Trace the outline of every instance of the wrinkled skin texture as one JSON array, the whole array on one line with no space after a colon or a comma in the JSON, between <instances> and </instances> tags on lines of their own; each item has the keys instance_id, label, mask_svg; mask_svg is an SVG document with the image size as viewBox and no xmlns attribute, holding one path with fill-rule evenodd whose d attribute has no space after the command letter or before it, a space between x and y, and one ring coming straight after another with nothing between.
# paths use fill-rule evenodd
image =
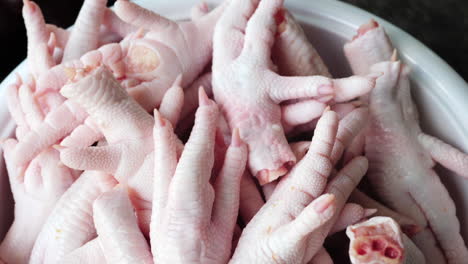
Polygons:
<instances>
[{"instance_id":1,"label":"wrinkled skin texture","mask_svg":"<svg viewBox=\"0 0 468 264\"><path fill-rule=\"evenodd\" d=\"M107 140L108 146L77 148L63 148L60 153L61 159L64 163L73 168L85 170L100 170L112 174L121 183L128 185L133 203L136 208L140 226L145 234L148 234L151 211L153 168L154 148L152 135L153 133L154 119L134 100L127 93L120 85L105 66L102 66L84 76L74 76L78 78L62 88L61 93L84 108L90 115ZM173 104L173 110L168 109L164 110L177 120L181 107ZM169 101L183 102L183 98L176 99L181 93L173 93L176 97L168 96ZM179 150L183 147L179 141L178 145Z\"/></svg>"},{"instance_id":2,"label":"wrinkled skin texture","mask_svg":"<svg viewBox=\"0 0 468 264\"><path fill-rule=\"evenodd\" d=\"M182 73L182 86L186 86L195 80L209 62L212 52L212 37L215 24L224 8L224 3L208 14L196 16L194 20L186 22L175 22L167 19L127 1L118 0L115 5L115 12L122 20L132 25L146 30L144 37L122 42L122 48L125 54L126 78L133 81L132 85L124 85L130 93L148 112L160 103L161 97L155 95L163 93L172 83L178 75Z\"/></svg>"},{"instance_id":3,"label":"wrinkled skin texture","mask_svg":"<svg viewBox=\"0 0 468 264\"><path fill-rule=\"evenodd\" d=\"M400 227L392 218L386 217L374 217L364 222L348 227L345 234L351 239L349 252L352 264L363 264L367 263L382 264L395 264L399 263L412 264L424 264L425 260L424 256L420 251L401 231Z\"/></svg>"},{"instance_id":4,"label":"wrinkled skin texture","mask_svg":"<svg viewBox=\"0 0 468 264\"><path fill-rule=\"evenodd\" d=\"M22 165L26 164L41 151L45 148L57 143L85 120L86 114L74 105L68 102L64 102L64 98L58 93L57 89L43 89L42 78L47 80L52 68L61 63L82 56L85 52L98 48L99 30L102 15L107 1L99 0L86 0L77 19L76 24L71 33L51 25L46 25L40 8L32 1L24 0L23 15L28 36L28 66L37 85L34 90L38 106L38 111L47 116L43 125L28 133L24 131L17 131L17 138L24 137L25 139L18 144L18 152L23 152L27 155L17 155L16 162ZM66 55L62 58L64 50Z\"/></svg>"},{"instance_id":5,"label":"wrinkled skin texture","mask_svg":"<svg viewBox=\"0 0 468 264\"><path fill-rule=\"evenodd\" d=\"M155 145L155 174L160 176L154 180L153 212L151 222L151 245L155 263L226 263L231 255L231 243L239 206L240 179L245 168L247 157L247 149L240 139L238 131L234 130L230 147L227 149L222 167L210 183L214 161L215 138L218 121L218 108L216 104L207 98L203 90L200 90L200 106L197 111L195 123L190 137L179 160L177 160L177 154L174 148L176 138L169 123L155 111L155 119L154 137Z\"/></svg>"},{"instance_id":6,"label":"wrinkled skin texture","mask_svg":"<svg viewBox=\"0 0 468 264\"><path fill-rule=\"evenodd\" d=\"M397 222L400 226L402 230L407 236L412 237L423 229L421 228L414 220L406 216L400 214L385 206L379 202L370 197L366 194L362 192L358 189L357 189L352 192L350 197L349 202L356 203L368 208L372 208L376 209L374 216L390 217Z\"/></svg>"},{"instance_id":7,"label":"wrinkled skin texture","mask_svg":"<svg viewBox=\"0 0 468 264\"><path fill-rule=\"evenodd\" d=\"M308 40L306 35L302 28L289 11L284 8L277 13L275 18L278 25L277 36L274 43L272 56L273 61L278 67L278 73L284 76L299 76L320 75L328 77L331 77L327 67L320 56L317 51Z\"/></svg>"},{"instance_id":8,"label":"wrinkled skin texture","mask_svg":"<svg viewBox=\"0 0 468 264\"><path fill-rule=\"evenodd\" d=\"M15 158L26 154L27 150L17 149L18 144L24 140L24 134L33 133L42 125L47 122L41 109L34 96L34 82L24 83L19 76L16 83L9 86L7 98L10 111L17 125L17 138L20 140L8 139L2 143L10 184L15 202L15 220L6 237L0 246L0 256L8 263L25 263L29 258L35 241L44 223L58 200L73 182L79 173L67 167L59 161L59 152L51 147L43 148L39 154L33 157L31 161L25 165L19 164Z\"/></svg>"},{"instance_id":9,"label":"wrinkled skin texture","mask_svg":"<svg viewBox=\"0 0 468 264\"><path fill-rule=\"evenodd\" d=\"M154 166L154 174L158 176L154 180L153 208L152 212L150 237L152 250L155 263L226 263L231 254L230 245L238 211L240 178L245 168L247 153L246 145L241 142L237 131L234 131L232 144L226 151L224 164L211 186L210 182L211 172L214 160L215 133L217 125L218 109L214 102L208 99L202 90L200 90L200 104L194 128L181 156L176 151L178 141L168 120L161 117L160 113L155 112L154 137L155 155ZM92 256L103 254L109 263L154 263L147 244L137 227L136 222L118 219L133 219L127 214L131 205L123 195L112 190L112 195L106 193L94 203L94 218L99 239L87 243L64 259L72 261L72 257L87 261ZM97 208L105 213L97 214ZM126 243L130 236L132 244ZM99 243L103 249L99 254ZM102 209L103 199L106 208ZM116 233L112 230L123 230ZM117 214L125 213L125 217ZM117 210L110 210L117 207Z\"/></svg>"},{"instance_id":10,"label":"wrinkled skin texture","mask_svg":"<svg viewBox=\"0 0 468 264\"><path fill-rule=\"evenodd\" d=\"M66 61L78 58L87 52L99 48L99 31L107 0L86 0L76 21L73 30L69 32L51 25L46 25L40 8L33 2L28 0L24 0L23 15L28 37L28 66L33 76L37 80L50 69L56 65Z\"/></svg>"},{"instance_id":11,"label":"wrinkled skin texture","mask_svg":"<svg viewBox=\"0 0 468 264\"><path fill-rule=\"evenodd\" d=\"M211 42L214 25L223 9L222 5L211 12L196 17L192 22L173 22L127 1L118 1L115 8L117 15L108 9L102 7L102 0L87 0L76 22L85 21L90 23L80 23L70 35L62 30L45 24L39 8L33 2L27 2L34 7L35 12L25 12L25 19L28 32L31 55L34 61L41 60L32 67L42 73L37 76L37 89L40 96L49 95L44 105L53 112L55 116L61 116L62 122L53 126L53 132L45 128L39 130L40 138L35 135L29 135L30 140L20 145L21 149L30 149L30 155L21 158L21 163L27 163L45 145L51 145L71 133L63 142L63 146L84 147L89 146L103 137L95 123L83 114L80 108L65 100L57 93L77 71L89 71L105 64L111 70L114 76L148 112L160 105L165 93L180 76L179 86L185 87L193 81L208 63L212 54ZM105 24L107 33L118 34L125 38L122 42L105 45L99 48L90 44L103 37L97 34L101 31L96 26L100 20ZM70 60L58 60L54 63L51 58L54 47L60 50L70 50ZM57 37L57 41L51 43L49 49L41 49L45 40L50 32ZM187 49L188 43L196 44ZM48 64L48 67L34 67ZM90 16L94 19L85 19ZM86 45L81 42L90 43Z\"/></svg>"},{"instance_id":12,"label":"wrinkled skin texture","mask_svg":"<svg viewBox=\"0 0 468 264\"><path fill-rule=\"evenodd\" d=\"M270 59L271 51L277 26L275 22L274 16L282 6L283 0L266 1L248 0L230 2L215 28L213 44L213 90L214 96L231 127L239 127L241 134L241 138L249 145L249 169L262 185L270 182L287 173L288 169L295 163L295 158L287 143L281 123L281 110L279 103L289 100L311 97L320 100L328 101L332 98L338 102L346 101L368 92L372 89L375 77L351 77L347 79L334 80L321 76L295 77L283 77L274 72L274 66Z\"/></svg>"},{"instance_id":13,"label":"wrinkled skin texture","mask_svg":"<svg viewBox=\"0 0 468 264\"><path fill-rule=\"evenodd\" d=\"M99 239L95 239L88 242L81 247L75 250L63 257L61 261L64 263L75 264L83 264L95 262L96 263L105 263L106 259L99 243Z\"/></svg>"},{"instance_id":14,"label":"wrinkled skin texture","mask_svg":"<svg viewBox=\"0 0 468 264\"><path fill-rule=\"evenodd\" d=\"M138 263L153 264L150 248L145 238L139 229L137 221L127 190L121 186L117 188L101 195L93 204L93 216L99 240L99 244L104 254L107 263L116 263L120 264L129 263Z\"/></svg>"},{"instance_id":15,"label":"wrinkled skin texture","mask_svg":"<svg viewBox=\"0 0 468 264\"><path fill-rule=\"evenodd\" d=\"M129 197L128 189L121 185L117 185L114 189L103 193L92 202L92 216L87 216L94 221L94 226L96 231L97 237L66 255L60 262L64 263L153 263L153 258L148 244L145 238L139 229L133 206Z\"/></svg>"},{"instance_id":16,"label":"wrinkled skin texture","mask_svg":"<svg viewBox=\"0 0 468 264\"><path fill-rule=\"evenodd\" d=\"M327 185L327 179L332 170L333 152L343 152L343 146L335 143L338 127L338 119L334 112L329 111L324 114L318 123L313 140L306 155L291 171L288 175L281 179L272 196L253 218L244 230L232 259L230 263L248 263L254 261L258 263L270 263L276 261L282 263L307 263L320 251L323 241L336 221L346 201L349 194L359 181L367 169L367 160L361 157L352 161Z\"/></svg>"},{"instance_id":17,"label":"wrinkled skin texture","mask_svg":"<svg viewBox=\"0 0 468 264\"><path fill-rule=\"evenodd\" d=\"M345 52L353 67L360 71L366 66L369 71L385 73L378 80L375 88L370 95L370 121L365 144L365 151L370 163L368 178L379 197L390 207L400 213L413 219L423 230L411 238L424 254L429 263L464 263L468 257L468 250L460 234L460 223L456 217L455 206L447 191L433 169L436 161L448 168L461 175L466 176L466 165L467 155L444 143L422 132L419 126L418 113L410 94L409 71L399 62L386 61L390 58L396 60L395 56L390 55L387 51L392 49L379 47L383 43L387 48L390 44L387 40L382 28L375 25L368 28L345 47ZM361 49L365 39L367 48ZM368 65L371 63L379 63L376 65ZM374 51L377 47L382 50Z\"/></svg>"},{"instance_id":18,"label":"wrinkled skin texture","mask_svg":"<svg viewBox=\"0 0 468 264\"><path fill-rule=\"evenodd\" d=\"M61 259L96 236L96 232L92 217L92 205L98 196L114 187L116 183L115 179L111 176L102 172L88 171L83 173L67 191L60 198L43 227L35 243L33 251L30 259L30 263L61 263Z\"/></svg>"}]
</instances>

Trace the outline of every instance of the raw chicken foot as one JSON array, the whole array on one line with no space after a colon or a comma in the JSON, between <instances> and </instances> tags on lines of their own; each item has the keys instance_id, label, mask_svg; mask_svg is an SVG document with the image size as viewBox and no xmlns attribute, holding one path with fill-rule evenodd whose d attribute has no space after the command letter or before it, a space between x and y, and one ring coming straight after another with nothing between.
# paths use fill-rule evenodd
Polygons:
<instances>
[{"instance_id":1,"label":"raw chicken foot","mask_svg":"<svg viewBox=\"0 0 468 264\"><path fill-rule=\"evenodd\" d=\"M73 168L85 170L100 170L112 174L121 184L127 184L130 190L132 201L137 211L140 227L144 233L148 235L151 212L154 149L152 135L154 123L154 119L135 101L125 91L105 66L101 66L84 76L76 76L77 80L63 87L61 91L62 95L76 102L88 112L108 142L107 146L76 148L65 148L61 149L60 157L63 162ZM181 107L177 105L172 105L172 110L166 109L167 113L171 113L172 119L177 120ZM182 103L184 98L178 98L184 93L173 93L177 98L165 98L169 101ZM178 150L182 148L182 144L178 141Z\"/></svg>"},{"instance_id":2,"label":"raw chicken foot","mask_svg":"<svg viewBox=\"0 0 468 264\"><path fill-rule=\"evenodd\" d=\"M179 160L177 160L177 154L174 148L176 138L169 122L161 118L160 114L155 112L154 140L155 144L155 172L153 204L153 212L151 222L151 245L155 263L226 263L231 255L231 243L239 206L240 179L245 168L247 157L247 149L244 143L240 140L238 131L234 130L231 144L226 152L223 166L210 182L214 160L215 137L218 120L218 107L214 102L208 99L201 89L200 106L197 110L195 124L190 137Z\"/></svg>"},{"instance_id":3,"label":"raw chicken foot","mask_svg":"<svg viewBox=\"0 0 468 264\"><path fill-rule=\"evenodd\" d=\"M323 241L336 220L348 196L364 174L367 169L367 160L363 158L357 158L349 163L327 186L327 179L332 170L331 158L338 127L338 121L335 113L328 111L320 119L311 144L306 156L280 181L272 196L249 223L243 232L231 262L236 263L246 263L254 260L258 263L282 262L287 263L306 263L312 259L321 248ZM322 193L330 193L321 196Z\"/></svg>"},{"instance_id":4,"label":"raw chicken foot","mask_svg":"<svg viewBox=\"0 0 468 264\"><path fill-rule=\"evenodd\" d=\"M419 122L417 110L411 98L408 68L397 62L388 62L388 60L396 60L396 52L392 55L393 48L384 31L377 23L372 22L360 28L356 38L345 46L345 52L354 71L361 74L372 72L381 72L385 74L376 82L376 87L370 94L370 126L366 134L366 155L369 159L370 165L368 177L380 198L390 207L400 213L413 219L424 230L411 237L424 254L429 263L464 263L468 257L468 250L461 237L459 223L455 213L455 207L447 191L440 181L439 177L432 168L435 160L448 168L461 175L466 175L466 162L468 156L435 138L424 134L419 126ZM439 194L436 198L433 193Z\"/></svg>"},{"instance_id":5,"label":"raw chicken foot","mask_svg":"<svg viewBox=\"0 0 468 264\"><path fill-rule=\"evenodd\" d=\"M26 153L17 150L18 141L14 139L8 139L1 144L3 149L11 188L15 202L14 221L0 247L0 257L8 263L26 263L30 256L35 241L44 223L58 200L73 182L79 173L65 166L59 159L59 152L51 147L43 148L39 154L33 157L31 161L24 165L17 163L15 157ZM40 108L33 95L33 84L24 83L18 76L17 82L9 86L7 98L9 109L16 123L20 143L23 139L22 135L35 130L46 122Z\"/></svg>"},{"instance_id":6,"label":"raw chicken foot","mask_svg":"<svg viewBox=\"0 0 468 264\"><path fill-rule=\"evenodd\" d=\"M230 1L216 26L214 35L213 76L213 91L216 100L220 105L231 127L238 127L241 132L241 138L249 145L249 168L253 175L257 177L262 185L270 182L285 174L296 161L287 143L281 124L281 110L279 105L282 101L310 97L327 101L333 98L338 102L347 101L370 91L374 85L375 76L361 77L356 76L345 79L335 80L320 76L298 77L282 77L274 72L270 56L277 26L274 17L282 5L283 0L262 1L254 0ZM259 3L258 9L254 8Z\"/></svg>"}]
</instances>

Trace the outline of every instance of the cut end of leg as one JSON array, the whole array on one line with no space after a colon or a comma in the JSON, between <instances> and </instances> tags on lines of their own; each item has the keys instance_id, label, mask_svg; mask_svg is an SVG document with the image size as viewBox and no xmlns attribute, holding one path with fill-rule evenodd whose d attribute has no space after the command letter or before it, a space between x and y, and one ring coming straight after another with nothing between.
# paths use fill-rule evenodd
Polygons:
<instances>
[{"instance_id":1,"label":"cut end of leg","mask_svg":"<svg viewBox=\"0 0 468 264\"><path fill-rule=\"evenodd\" d=\"M350 255L354 258L359 259L359 263L379 263L392 264L401 263L403 258L403 254L402 249L390 241L388 241L382 236L377 236L373 237L362 237L358 238L352 242L350 249Z\"/></svg>"}]
</instances>

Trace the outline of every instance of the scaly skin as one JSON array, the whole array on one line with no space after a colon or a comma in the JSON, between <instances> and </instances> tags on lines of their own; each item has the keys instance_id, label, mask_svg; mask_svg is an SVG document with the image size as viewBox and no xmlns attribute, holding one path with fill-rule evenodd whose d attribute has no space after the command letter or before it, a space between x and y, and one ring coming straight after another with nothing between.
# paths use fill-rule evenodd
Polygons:
<instances>
[{"instance_id":1,"label":"scaly skin","mask_svg":"<svg viewBox=\"0 0 468 264\"><path fill-rule=\"evenodd\" d=\"M155 263L226 263L231 255L231 243L236 222L239 204L240 180L246 164L247 156L247 147L240 139L238 130L234 130L231 144L226 152L222 167L210 183L214 161L216 132L218 121L218 106L204 95L199 98L200 106L197 111L195 123L190 137L179 160L174 146L176 138L169 122L161 118L160 114L155 112L154 138L155 144L155 177L154 181L153 210L151 222L151 246Z\"/></svg>"},{"instance_id":2,"label":"scaly skin","mask_svg":"<svg viewBox=\"0 0 468 264\"><path fill-rule=\"evenodd\" d=\"M153 264L152 255L148 244L145 238L139 229L133 207L131 203L127 189L121 186L103 194L94 201L93 208L93 217L99 239L99 244L104 254L107 263L127 264L134 263Z\"/></svg>"},{"instance_id":3,"label":"scaly skin","mask_svg":"<svg viewBox=\"0 0 468 264\"><path fill-rule=\"evenodd\" d=\"M110 175L104 173L93 171L88 171L83 173L67 191L63 194L44 225L34 245L29 263L62 263L61 259L73 251L77 249L96 236L96 231L93 223L92 214L92 207L93 203L98 196L114 187L116 183L115 179Z\"/></svg>"},{"instance_id":4,"label":"scaly skin","mask_svg":"<svg viewBox=\"0 0 468 264\"><path fill-rule=\"evenodd\" d=\"M334 147L331 158L332 164L336 164L341 157L343 152L361 130L367 121L367 109L361 108L353 111L347 115L340 121ZM242 178L241 185L240 208L240 216L243 222L247 224L264 204L265 203L260 193L255 184L254 180L250 178L251 176L247 170ZM291 149L297 160L301 160L306 154L310 146L310 141L302 141L290 144ZM276 186L276 183L269 183L272 187L272 193ZM268 196L264 193L268 201ZM370 213L364 211L362 213ZM361 218L365 217L363 214ZM369 208L373 208L371 205Z\"/></svg>"},{"instance_id":5,"label":"scaly skin","mask_svg":"<svg viewBox=\"0 0 468 264\"><path fill-rule=\"evenodd\" d=\"M100 0L86 0L77 20L77 24L70 36L67 32L50 25L46 25L40 8L32 1L24 0L23 15L28 36L28 62L30 70L37 84L32 90L39 106L39 112L47 116L42 126L28 133L21 132L18 136L25 139L18 144L18 151L27 155L16 155L18 164L26 164L41 151L45 148L57 143L71 132L86 119L86 114L78 108L69 102L64 102L64 98L59 94L57 90L49 89L52 84L59 81L66 82L67 78L53 79L48 78L56 65L81 56L88 51L99 47L99 28L105 8L106 1ZM101 136L91 129L93 126L89 120L86 127L88 131L78 129L77 133L91 139L89 145ZM66 51L63 59L56 56L59 51ZM48 80L46 87L47 93L44 93L44 84L42 79Z\"/></svg>"},{"instance_id":6,"label":"scaly skin","mask_svg":"<svg viewBox=\"0 0 468 264\"><path fill-rule=\"evenodd\" d=\"M114 189L106 192L101 195L93 202L93 219L97 237L63 257L60 261L63 263L153 263L151 254L148 243L139 228L138 224L127 188L122 185L117 185Z\"/></svg>"},{"instance_id":7,"label":"scaly skin","mask_svg":"<svg viewBox=\"0 0 468 264\"><path fill-rule=\"evenodd\" d=\"M24 0L23 15L28 37L28 65L36 81L49 70L59 64L79 58L87 52L96 49L100 46L99 40L103 37L100 33L100 28L106 8L106 0L86 0L76 20L74 28L69 32L51 25L46 25L40 8L33 2L29 0ZM64 52L58 56L57 53Z\"/></svg>"},{"instance_id":8,"label":"scaly skin","mask_svg":"<svg viewBox=\"0 0 468 264\"><path fill-rule=\"evenodd\" d=\"M366 134L366 155L370 160L369 179L379 196L387 205L401 214L411 218L424 230L411 237L424 254L429 263L464 263L468 257L468 251L459 231L459 223L455 213L455 207L452 200L433 169L436 161L461 175L466 176L466 162L468 155L461 152L437 139L423 133L419 125L417 109L412 100L410 92L410 86L408 77L409 71L398 62L383 62L391 59L396 61L396 56L391 55L392 46L382 28L372 22L362 27L357 37L345 46L345 52L355 72L380 72L385 74L377 82L376 87L371 93L369 97L371 120L369 129ZM434 193L439 194L435 198ZM371 64L382 62L376 65Z\"/></svg>"},{"instance_id":9,"label":"scaly skin","mask_svg":"<svg viewBox=\"0 0 468 264\"><path fill-rule=\"evenodd\" d=\"M358 158L349 163L327 186L327 179L332 170L332 158L338 126L337 114L329 111L324 114L320 120L306 156L294 167L288 175L281 179L272 196L253 218L244 230L232 259L230 263L270 263L275 261L282 263L308 263L321 249L322 243L339 216L339 213L344 206L349 194L359 181L367 169L367 160L363 158ZM316 199L314 199L324 193L328 193Z\"/></svg>"},{"instance_id":10,"label":"scaly skin","mask_svg":"<svg viewBox=\"0 0 468 264\"><path fill-rule=\"evenodd\" d=\"M296 161L287 143L281 123L281 110L279 104L284 101L311 97L315 99L332 96L338 102L346 101L366 93L373 88L375 77L351 77L347 79L335 80L320 76L296 77L283 77L273 71L274 67L271 61L271 51L277 26L274 17L283 4L282 0L267 1L249 0L231 1L222 15L216 26L214 35L213 76L213 91L216 100L220 105L231 127L238 127L241 132L241 138L249 145L249 168L252 174L257 177L262 185L270 182L285 174Z\"/></svg>"},{"instance_id":11,"label":"scaly skin","mask_svg":"<svg viewBox=\"0 0 468 264\"><path fill-rule=\"evenodd\" d=\"M400 227L392 218L386 217L374 217L367 221L348 227L346 233L351 240L350 244L349 253L352 264L365 264L369 263L374 264L422 264L426 263L424 256L420 251L401 231Z\"/></svg>"},{"instance_id":12,"label":"scaly skin","mask_svg":"<svg viewBox=\"0 0 468 264\"><path fill-rule=\"evenodd\" d=\"M64 47L63 61L67 61L77 59L86 53L99 47L99 30L102 23L104 14L106 7L107 0L85 0L74 24L74 27L70 35L65 48Z\"/></svg>"},{"instance_id":13,"label":"scaly skin","mask_svg":"<svg viewBox=\"0 0 468 264\"><path fill-rule=\"evenodd\" d=\"M407 236L412 237L423 229L413 220L414 219L409 218L394 211L368 196L364 193L357 189L352 192L349 201L355 203L368 208L375 208L376 210L374 216L390 217L398 223L402 230Z\"/></svg>"},{"instance_id":14,"label":"scaly skin","mask_svg":"<svg viewBox=\"0 0 468 264\"><path fill-rule=\"evenodd\" d=\"M368 73L372 65L382 61L388 61L392 56L394 49L390 40L381 26L376 21L372 20L371 21L360 26L355 37L349 42L344 45L344 52L352 69L354 74ZM365 146L365 131L363 131L354 141L347 150L345 154L347 160L348 159L363 154ZM367 105L369 104L368 94L360 98L361 102Z\"/></svg>"},{"instance_id":15,"label":"scaly skin","mask_svg":"<svg viewBox=\"0 0 468 264\"><path fill-rule=\"evenodd\" d=\"M106 263L106 259L97 239L93 239L85 244L79 248L73 251L61 259L62 263L73 264L101 263Z\"/></svg>"},{"instance_id":16,"label":"scaly skin","mask_svg":"<svg viewBox=\"0 0 468 264\"><path fill-rule=\"evenodd\" d=\"M56 131L39 131L41 135L48 135L40 140L45 144L54 144L77 128L71 136L82 137L82 140L66 139L63 145L85 147L102 138L94 123L81 114L80 109L75 107L70 107L70 103L57 93L68 81L77 69L88 71L95 69L100 66L105 65L110 68L114 76L147 111L151 111L161 104L164 94L176 80L178 76L182 75L181 86L185 87L193 81L208 63L211 57L211 43L213 27L223 9L222 5L208 14L189 22L174 22L125 1L118 1L116 5L116 12L124 20L129 21L133 24L126 24L110 11L105 11L103 19L109 29L125 32L125 39L119 44L115 43L106 45L79 56L70 56L79 59L67 61L53 67L38 67L39 70L48 69L44 73L37 77L37 89L38 97L53 94L54 101L44 103L48 109L54 109L57 115L72 108L68 121L64 120L55 126ZM44 34L39 35L42 39L49 29L57 34L66 35L61 31L52 27L45 26L42 16L38 17L39 8L34 4L36 12L31 15L25 14L25 21L31 21L30 17L36 19L28 23L32 36L38 26ZM33 144L39 140L36 135L30 135L30 144L22 144L21 148L29 148L31 155L36 155L41 146ZM89 27L81 26L82 31L93 32L88 36L96 36L96 27L92 26L97 21L91 21ZM33 56L41 58L48 58L52 55L34 49ZM74 45L73 34L65 40L58 40L57 43L67 43L66 47ZM31 46L40 46L37 38L31 38ZM86 20L80 16L91 16L88 12L82 11L78 20ZM21 158L21 163L26 163L31 159L30 155ZM84 37L81 33L76 33L76 40ZM137 32L136 27L146 28ZM85 10L92 11L86 4ZM72 113L77 112L78 117ZM93 38L88 41L93 42Z\"/></svg>"},{"instance_id":17,"label":"scaly skin","mask_svg":"<svg viewBox=\"0 0 468 264\"><path fill-rule=\"evenodd\" d=\"M287 9L282 9L274 16L278 25L278 30L272 53L272 60L278 67L278 74L285 76L306 76L319 75L327 77L331 77L327 67L320 56L317 51L308 40L306 35L302 28ZM350 108L346 114L352 111L355 107L356 102L348 103L336 103L331 100L333 96L320 98L320 100L310 99L305 99L289 100L281 105L281 114L283 127L288 136L293 136L305 132L312 131L315 127L317 120L328 105L331 105L333 111L340 113L345 108Z\"/></svg>"},{"instance_id":18,"label":"scaly skin","mask_svg":"<svg viewBox=\"0 0 468 264\"><path fill-rule=\"evenodd\" d=\"M366 140L366 155L371 163L368 177L377 194L392 208L399 212L412 218L425 230L412 237L415 242L422 250L430 263L464 263L468 257L468 251L460 234L460 225L455 212L455 206L446 189L433 169L434 161L417 139L422 133L420 127L416 108L411 98L408 74L399 62L384 62L374 66L372 70L386 73L377 83L376 90L370 95L370 108L371 118L369 131ZM437 198L432 194L438 193ZM400 155L405 152L405 156Z\"/></svg>"},{"instance_id":19,"label":"scaly skin","mask_svg":"<svg viewBox=\"0 0 468 264\"><path fill-rule=\"evenodd\" d=\"M278 73L283 76L300 76L319 75L329 77L331 77L327 67L320 56L317 51L308 40L306 35L302 28L289 11L285 9L281 9L276 15L276 21L278 25L278 30L273 49L273 61L278 67Z\"/></svg>"},{"instance_id":20,"label":"scaly skin","mask_svg":"<svg viewBox=\"0 0 468 264\"><path fill-rule=\"evenodd\" d=\"M6 237L0 246L0 256L8 263L27 263L37 237L44 223L58 200L73 182L79 173L65 166L60 162L58 151L51 147L42 148L39 154L33 156L31 161L24 165L17 162L17 157L27 154L27 150L18 149L18 144L27 138L23 136L30 132L34 133L37 129L43 125L46 121L39 105L35 99L33 93L34 83L25 83L18 77L17 82L8 87L7 99L9 108L13 118L17 124L17 133L19 142L14 139L8 139L2 143L11 188L15 202L15 219Z\"/></svg>"},{"instance_id":21,"label":"scaly skin","mask_svg":"<svg viewBox=\"0 0 468 264\"><path fill-rule=\"evenodd\" d=\"M149 114L134 100L128 94L104 65L88 73L77 73L71 83L62 88L61 93L87 111L107 140L108 146L73 148L61 149L60 157L63 162L73 168L84 170L99 170L112 174L120 183L128 185L132 193L131 198L136 209L140 226L145 234L148 234L151 211L153 168L152 162L154 153L152 130L154 123L153 117ZM177 120L181 107L174 104L172 110L165 108L166 113L170 114L173 120ZM183 93L175 92L166 98L172 102L183 102L183 98L177 98ZM179 140L178 149L182 147ZM180 89L176 85L173 89Z\"/></svg>"},{"instance_id":22,"label":"scaly skin","mask_svg":"<svg viewBox=\"0 0 468 264\"><path fill-rule=\"evenodd\" d=\"M212 36L214 26L224 7L220 6L211 12L192 21L184 22L174 22L128 1L119 0L115 4L115 11L118 17L135 28L144 28L142 30L126 35L124 40L119 44L119 49L115 50L113 55L120 67L117 71L110 65L105 64L115 71L114 75L128 91L131 96L141 104L144 109L150 111L160 104L164 94L178 76L182 75L182 86L184 87L193 82L206 66L211 58L212 50ZM53 89L60 89L63 83L55 82ZM48 79L58 79L51 74ZM115 19L108 23L116 23ZM64 73L59 71L58 75Z\"/></svg>"},{"instance_id":23,"label":"scaly skin","mask_svg":"<svg viewBox=\"0 0 468 264\"><path fill-rule=\"evenodd\" d=\"M225 162L212 186L209 182L212 172L214 148L218 111L216 104L202 94L195 124L191 137L187 143L181 156L177 152L178 139L173 132L171 124L167 119L163 119L159 112L155 111L154 138L155 153L154 166L154 188L150 238L155 263L226 263L231 253L230 245L238 211L240 178L245 168L247 156L246 146L241 141L236 130L233 134L233 141L226 153ZM131 204L120 189L105 194L94 203L94 216L98 238L76 250L63 259L72 263L85 263L92 260L92 256L104 256L109 263L153 263L148 246L131 214ZM132 238L128 244L128 237Z\"/></svg>"}]
</instances>

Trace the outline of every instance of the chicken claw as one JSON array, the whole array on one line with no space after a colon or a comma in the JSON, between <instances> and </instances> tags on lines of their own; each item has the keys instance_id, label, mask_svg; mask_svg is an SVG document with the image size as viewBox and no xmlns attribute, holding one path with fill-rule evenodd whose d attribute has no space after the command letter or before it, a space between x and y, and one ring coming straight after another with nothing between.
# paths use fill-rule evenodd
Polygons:
<instances>
[{"instance_id":1,"label":"chicken claw","mask_svg":"<svg viewBox=\"0 0 468 264\"><path fill-rule=\"evenodd\" d=\"M321 250L321 246L325 238L339 217L339 213L344 206L348 196L364 174L367 169L367 162L365 158L357 158L352 161L327 185L328 177L332 171L332 154L338 128L338 121L335 113L329 111L324 113L317 126L310 148L304 158L281 180L268 201L253 218L245 228L231 262L236 263L244 263L261 260L266 263L272 262L299 263L307 263Z\"/></svg>"},{"instance_id":2,"label":"chicken claw","mask_svg":"<svg viewBox=\"0 0 468 264\"><path fill-rule=\"evenodd\" d=\"M214 34L213 65L213 92L215 98L231 127L238 127L241 132L241 138L249 145L249 169L262 185L270 182L287 173L296 160L287 143L281 122L281 112L280 103L287 100L305 98L322 98L331 96L338 102L346 101L369 92L373 88L376 76L374 75L364 77L356 76L345 79L339 79L335 80L320 76L283 77L274 72L271 57L271 51L277 27L274 16L284 4L282 0L261 1L255 0L242 0L240 1L231 1L217 23Z\"/></svg>"},{"instance_id":3,"label":"chicken claw","mask_svg":"<svg viewBox=\"0 0 468 264\"><path fill-rule=\"evenodd\" d=\"M231 242L236 222L239 205L239 193L241 177L244 170L247 158L247 149L244 143L240 140L238 131L234 130L231 143L225 155L224 164L218 175L210 182L214 160L215 135L218 117L218 107L214 102L208 99L201 89L200 105L197 111L195 124L190 137L179 160L174 147L176 137L173 132L170 122L162 118L159 113L155 111L154 139L155 143L155 168L153 208L151 223L151 245L155 263L226 263L231 254Z\"/></svg>"}]
</instances>

